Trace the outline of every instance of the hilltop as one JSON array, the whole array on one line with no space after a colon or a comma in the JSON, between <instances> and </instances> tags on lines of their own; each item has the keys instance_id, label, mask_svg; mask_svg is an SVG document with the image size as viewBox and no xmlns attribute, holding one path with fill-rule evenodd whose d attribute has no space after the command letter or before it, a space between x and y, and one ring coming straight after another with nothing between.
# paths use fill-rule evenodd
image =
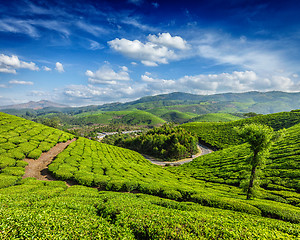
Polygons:
<instances>
[{"instance_id":1,"label":"hilltop","mask_svg":"<svg viewBox=\"0 0 300 240\"><path fill-rule=\"evenodd\" d=\"M253 92L237 93L229 93L209 95L200 95L178 92L153 96L146 96L134 101L123 103L118 102L101 105L94 105L79 107L73 107L71 108L63 104L59 104L44 100L37 102L31 102L23 104L4 106L0 107L0 109L40 109L48 107L51 107L48 112L56 111L71 114L75 114L84 112L103 111L109 111L132 110L136 109L141 110L147 110L159 108L165 108L169 110L177 110L181 112L188 112L196 114L201 114L223 112L231 113L236 112L253 112L265 114L287 111L300 108L300 92L290 93L277 91L263 92L251 91ZM42 113L47 112L43 109ZM14 112L9 112L14 114Z\"/></svg>"},{"instance_id":2,"label":"hilltop","mask_svg":"<svg viewBox=\"0 0 300 240\"><path fill-rule=\"evenodd\" d=\"M54 108L65 108L69 106L62 104L53 102L46 100L42 100L35 102L36 101L31 101L26 103L10 105L2 106L0 106L0 109L21 109L32 109L37 110L51 107Z\"/></svg>"}]
</instances>

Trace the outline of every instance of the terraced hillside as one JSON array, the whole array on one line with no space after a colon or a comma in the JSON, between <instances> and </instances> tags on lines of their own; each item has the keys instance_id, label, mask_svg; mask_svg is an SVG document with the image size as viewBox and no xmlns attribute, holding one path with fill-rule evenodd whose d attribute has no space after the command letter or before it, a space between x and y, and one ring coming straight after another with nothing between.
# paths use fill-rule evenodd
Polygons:
<instances>
[{"instance_id":1,"label":"terraced hillside","mask_svg":"<svg viewBox=\"0 0 300 240\"><path fill-rule=\"evenodd\" d=\"M264 175L261 181L261 186L268 191L266 192L277 196L267 196L267 198L278 198L279 201L288 203L300 207L300 137L300 124L296 124L295 126L288 128L283 138L272 146L270 153L269 161L264 171ZM196 179L239 186L240 184L250 171L249 166L245 165L245 160L250 153L246 143L238 146L230 147L223 150L215 152L211 154L199 157L192 162L181 166L173 170L173 172L179 175L187 176L187 175Z\"/></svg>"},{"instance_id":2,"label":"terraced hillside","mask_svg":"<svg viewBox=\"0 0 300 240\"><path fill-rule=\"evenodd\" d=\"M255 123L263 124L267 125L271 127L275 130L283 129L284 128L288 128L296 124L300 123L300 111L293 111L291 112L285 112L258 116L241 120L221 123L212 123L200 122L187 123L180 126L185 129L197 135L200 141L206 144L216 148L221 149L240 144L243 142L237 135L236 131L234 131L234 127L240 127L246 124Z\"/></svg>"},{"instance_id":3,"label":"terraced hillside","mask_svg":"<svg viewBox=\"0 0 300 240\"><path fill-rule=\"evenodd\" d=\"M19 118L5 114L0 114L2 147L0 156L5 164L1 165L0 208L0 235L2 239L32 238L55 239L202 239L257 239L261 238L272 239L299 239L300 210L298 205L299 195L293 181L297 182L297 176L290 174L289 180L281 178L288 184L276 184L286 189L276 189L270 184L265 195L253 200L245 200L245 195L242 190L234 184L198 178L192 174L187 174L185 166L178 168L174 167L164 168L152 164L136 152L81 138L72 143L62 152L55 159L49 166L57 180L72 180L76 185L69 187L62 181L40 181L30 178L21 179L26 164L22 159L26 157L38 156L30 153L39 149L43 151L41 146L71 139L72 135ZM271 152L275 163L273 169L284 169L285 158L291 161L294 155L289 147L281 152ZM289 136L279 142L280 146L291 146L291 142L299 130L297 126L288 130ZM229 158L235 152L231 147L211 155L221 154L229 162L234 160ZM15 138L33 146L22 151L22 142L17 142ZM206 171L194 166L186 165L191 166L191 170ZM272 177L279 177L273 174L268 180L275 181ZM11 155L20 152L24 155ZM299 159L295 158L297 164Z\"/></svg>"},{"instance_id":4,"label":"terraced hillside","mask_svg":"<svg viewBox=\"0 0 300 240\"><path fill-rule=\"evenodd\" d=\"M241 120L242 118L231 114L229 113L207 113L209 114L204 114L196 117L189 120L191 122L228 122L232 121Z\"/></svg>"},{"instance_id":5,"label":"terraced hillside","mask_svg":"<svg viewBox=\"0 0 300 240\"><path fill-rule=\"evenodd\" d=\"M74 115L74 117L69 120L71 124L75 125L98 124L119 124L134 125L153 126L165 123L165 121L157 116L147 112L139 110L134 110L132 111L123 111L101 112L103 111L85 113Z\"/></svg>"},{"instance_id":6,"label":"terraced hillside","mask_svg":"<svg viewBox=\"0 0 300 240\"><path fill-rule=\"evenodd\" d=\"M0 187L6 187L15 184L24 175L25 167L28 164L22 159L27 158L38 159L42 153L49 150L59 142L64 142L74 137L70 134L29 121L2 113L0 113L0 164L1 173L0 174Z\"/></svg>"}]
</instances>

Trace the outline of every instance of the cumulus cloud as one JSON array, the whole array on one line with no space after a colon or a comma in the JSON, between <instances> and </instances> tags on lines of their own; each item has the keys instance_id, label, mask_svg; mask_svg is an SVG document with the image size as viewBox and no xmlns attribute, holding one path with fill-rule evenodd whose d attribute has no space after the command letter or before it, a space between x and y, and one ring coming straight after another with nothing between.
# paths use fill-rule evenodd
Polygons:
<instances>
[{"instance_id":1,"label":"cumulus cloud","mask_svg":"<svg viewBox=\"0 0 300 240\"><path fill-rule=\"evenodd\" d=\"M168 33L162 33L157 36L153 35L148 35L148 42L144 43L138 40L133 40L133 41L123 38L121 39L117 38L108 42L111 48L120 53L128 57L142 61L140 62L147 66L158 66L158 64L168 64L170 60L175 60L180 59L180 55L174 51L177 50L185 50L189 48L185 40L177 36L173 37Z\"/></svg>"},{"instance_id":2,"label":"cumulus cloud","mask_svg":"<svg viewBox=\"0 0 300 240\"><path fill-rule=\"evenodd\" d=\"M149 94L148 90L146 89L144 85L139 84L135 84L131 86L129 85L120 87L119 85L111 85L103 87L99 87L94 85L88 84L90 85L74 85L68 86L64 91L64 95L68 98L65 100L72 102L78 102L79 98L82 105L83 103L88 104L93 104L95 101L97 104L102 103L121 101L127 101L138 98L145 95Z\"/></svg>"},{"instance_id":3,"label":"cumulus cloud","mask_svg":"<svg viewBox=\"0 0 300 240\"><path fill-rule=\"evenodd\" d=\"M65 71L64 70L63 66L60 62L56 62L56 68L55 69L59 72L61 73Z\"/></svg>"},{"instance_id":4,"label":"cumulus cloud","mask_svg":"<svg viewBox=\"0 0 300 240\"><path fill-rule=\"evenodd\" d=\"M92 70L87 70L85 74L89 77L89 81L90 83L99 84L116 84L121 81L129 81L130 79L130 77L128 73L128 69L126 66L122 66L120 70L117 72L115 71L110 67L106 65L103 66L95 72L91 71Z\"/></svg>"},{"instance_id":5,"label":"cumulus cloud","mask_svg":"<svg viewBox=\"0 0 300 240\"><path fill-rule=\"evenodd\" d=\"M34 83L30 81L22 81L16 80L12 80L8 82L11 84L26 85L33 85Z\"/></svg>"},{"instance_id":6,"label":"cumulus cloud","mask_svg":"<svg viewBox=\"0 0 300 240\"><path fill-rule=\"evenodd\" d=\"M177 36L172 37L170 34L171 33L159 33L158 36L149 34L151 35L148 36L148 40L153 43L154 43L168 47L179 49L183 50L188 48L187 42L183 39L181 37Z\"/></svg>"},{"instance_id":7,"label":"cumulus cloud","mask_svg":"<svg viewBox=\"0 0 300 240\"><path fill-rule=\"evenodd\" d=\"M270 91L274 90L287 91L300 91L300 83L292 80L286 76L274 75L264 76L252 71L235 71L230 73L210 74L188 75L175 79L166 79L154 77L155 74L147 72L141 76L141 81L138 82L118 80L120 81L113 80L107 75L106 80L101 79L100 82L108 83L109 84L97 85L90 84L86 85L75 85L69 86L64 90L64 94L70 102L81 102L81 104L97 104L101 103L130 101L146 95L162 94L174 92L184 92L198 94L211 94L227 92L242 92L258 90L261 91ZM88 70L85 75L94 76L97 74ZM127 70L123 66L120 71ZM119 84L110 83L114 81ZM98 75L102 75L100 70Z\"/></svg>"},{"instance_id":8,"label":"cumulus cloud","mask_svg":"<svg viewBox=\"0 0 300 240\"><path fill-rule=\"evenodd\" d=\"M35 63L31 62L20 61L18 57L19 56L13 55L11 57L3 54L0 54L0 72L7 73L11 73L16 74L16 69L21 69L21 68L30 70L35 71L39 70Z\"/></svg>"},{"instance_id":9,"label":"cumulus cloud","mask_svg":"<svg viewBox=\"0 0 300 240\"><path fill-rule=\"evenodd\" d=\"M46 71L51 71L52 69L46 66L43 66L43 70Z\"/></svg>"},{"instance_id":10,"label":"cumulus cloud","mask_svg":"<svg viewBox=\"0 0 300 240\"><path fill-rule=\"evenodd\" d=\"M284 76L263 76L259 75L253 71L235 71L231 73L211 74L203 75L205 74L195 75L187 75L178 79L174 80L169 80L149 77L151 76L147 74L141 76L141 80L146 83L148 88L157 91L160 89L165 92L169 92L180 91L193 93L200 94L211 94L225 92L241 92L257 90L266 91L274 90L289 91L294 91L295 89L296 83L289 78Z\"/></svg>"}]
</instances>

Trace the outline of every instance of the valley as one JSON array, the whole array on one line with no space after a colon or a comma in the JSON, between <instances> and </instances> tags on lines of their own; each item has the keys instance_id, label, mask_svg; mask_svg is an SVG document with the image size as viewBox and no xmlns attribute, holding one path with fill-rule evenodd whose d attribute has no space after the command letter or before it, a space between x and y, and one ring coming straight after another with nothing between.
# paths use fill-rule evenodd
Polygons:
<instances>
[{"instance_id":1,"label":"valley","mask_svg":"<svg viewBox=\"0 0 300 240\"><path fill-rule=\"evenodd\" d=\"M206 122L188 123L176 126L192 133L206 146L211 146L215 151L205 155L195 156L192 161L181 165L164 162L164 167L151 163L138 152L81 137L74 138L72 134L5 113L0 113L1 124L0 141L1 150L0 161L0 201L1 209L0 226L2 238L26 238L29 231L31 237L42 238L89 239L93 238L114 239L218 239L257 239L263 236L267 239L299 239L300 209L299 141L300 123L299 110L258 116L230 122ZM250 152L247 146L233 131L234 127L257 122L272 126L276 131L286 127L285 136L271 147L269 159L260 182L259 193L252 200L246 200L246 195L241 186L246 181L249 168L245 161ZM27 168L51 153L57 144L66 144L46 162L51 180L28 173Z\"/></svg>"}]
</instances>

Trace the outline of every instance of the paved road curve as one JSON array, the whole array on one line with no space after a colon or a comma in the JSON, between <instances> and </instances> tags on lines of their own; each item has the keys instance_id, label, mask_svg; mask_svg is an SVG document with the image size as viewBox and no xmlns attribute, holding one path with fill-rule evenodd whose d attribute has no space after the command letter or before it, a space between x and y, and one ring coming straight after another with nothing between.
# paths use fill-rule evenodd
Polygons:
<instances>
[{"instance_id":1,"label":"paved road curve","mask_svg":"<svg viewBox=\"0 0 300 240\"><path fill-rule=\"evenodd\" d=\"M143 156L152 163L157 165L164 166L167 164L168 165L181 165L185 163L191 162L194 159L200 156L208 154L214 151L205 146L200 144L198 144L199 153L198 153L191 158L188 158L177 161L170 162L164 161L160 161L156 159L155 158L150 156L144 155Z\"/></svg>"}]
</instances>

